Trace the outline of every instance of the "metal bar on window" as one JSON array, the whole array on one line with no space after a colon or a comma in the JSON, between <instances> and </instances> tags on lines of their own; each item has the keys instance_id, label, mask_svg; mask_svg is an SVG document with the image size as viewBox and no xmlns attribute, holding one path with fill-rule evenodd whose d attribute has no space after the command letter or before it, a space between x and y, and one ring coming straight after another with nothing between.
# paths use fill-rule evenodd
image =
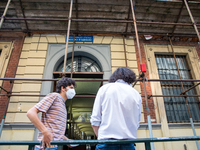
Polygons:
<instances>
[{"instance_id":1,"label":"metal bar on window","mask_svg":"<svg viewBox=\"0 0 200 150\"><path fill-rule=\"evenodd\" d=\"M190 96L185 95L185 96L181 97L177 97L178 94L182 92L181 90L181 86L179 82L165 82L166 80L165 81L161 81L161 85L165 104L166 114L169 121L170 122L182 122L189 121L189 116L187 113L187 106L186 108L184 97L187 96L188 98L188 104L191 112L192 117L197 121L199 121L199 118L197 114L199 114L200 112L199 113L198 103L194 95L195 95L194 90L194 89L190 92L189 93ZM159 77L160 79L164 79L179 78L176 68L174 58L170 55L160 55L156 54L156 62L158 69ZM182 71L181 73L180 71L181 76L185 79L191 78L190 74L189 73L190 70L187 68L188 66L186 62L186 57L182 55L177 55L179 56L176 56L179 68L180 67ZM184 82L184 89L188 89L188 87L192 87L193 83L191 82ZM170 98L167 98L167 95L175 95ZM174 117L176 118L174 121ZM158 96L157 94L156 97Z\"/></svg>"}]
</instances>

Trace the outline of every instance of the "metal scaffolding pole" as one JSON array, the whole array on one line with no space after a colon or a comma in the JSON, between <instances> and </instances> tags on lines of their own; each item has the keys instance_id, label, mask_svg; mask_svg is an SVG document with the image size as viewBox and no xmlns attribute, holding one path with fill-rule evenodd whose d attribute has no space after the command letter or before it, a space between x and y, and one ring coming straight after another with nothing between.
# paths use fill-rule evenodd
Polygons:
<instances>
[{"instance_id":1,"label":"metal scaffolding pole","mask_svg":"<svg viewBox=\"0 0 200 150\"><path fill-rule=\"evenodd\" d=\"M131 20L118 20L102 19L71 19L71 21L76 22L102 22L119 23L133 23L133 21ZM20 20L37 21L69 21L69 19L65 19L49 18L18 18L4 17L6 21L7 20ZM160 22L144 21L136 21L137 24L151 24L164 25L168 25L185 26L193 26L193 24L191 23L182 23L166 22ZM200 26L200 24L195 24L198 26Z\"/></svg>"},{"instance_id":2,"label":"metal scaffolding pole","mask_svg":"<svg viewBox=\"0 0 200 150\"><path fill-rule=\"evenodd\" d=\"M72 10L73 0L71 0L70 9L69 16L68 25L67 36L66 47L64 60L63 71L63 75L66 71L66 66L67 54L68 48L69 38L70 30L71 22Z\"/></svg>"},{"instance_id":3,"label":"metal scaffolding pole","mask_svg":"<svg viewBox=\"0 0 200 150\"><path fill-rule=\"evenodd\" d=\"M147 116L148 124L149 134L150 138L153 138L153 134L152 129L151 120L150 111L148 107L148 102L146 88L145 80L144 76L145 76L143 71L141 75L140 75L142 78L143 85L144 87L145 99L147 112ZM140 46L138 33L136 21L134 10L133 3L134 0L130 0L132 12L132 14L134 25L136 38L138 50L139 55L140 65L142 64L142 60ZM154 144L152 141L151 144L151 150L152 150L156 149L154 148Z\"/></svg>"},{"instance_id":4,"label":"metal scaffolding pole","mask_svg":"<svg viewBox=\"0 0 200 150\"><path fill-rule=\"evenodd\" d=\"M200 97L200 95L148 95L147 94L148 98L153 97ZM31 97L29 96L34 97L45 97L46 95L31 94L0 94L0 96L9 96L7 97L12 96L26 96ZM86 97L84 98L89 97L96 97L96 95L76 95L73 97ZM145 97L145 95L140 96L143 97Z\"/></svg>"},{"instance_id":5,"label":"metal scaffolding pole","mask_svg":"<svg viewBox=\"0 0 200 150\"><path fill-rule=\"evenodd\" d=\"M187 2L187 0L184 0L185 4L185 5L190 16L192 22L197 35L199 40L199 44L200 42L200 37L198 29L193 17Z\"/></svg>"},{"instance_id":6,"label":"metal scaffolding pole","mask_svg":"<svg viewBox=\"0 0 200 150\"><path fill-rule=\"evenodd\" d=\"M125 59L125 63L126 67L128 67L127 60L126 50L125 39L123 35L123 41L124 51Z\"/></svg>"},{"instance_id":7,"label":"metal scaffolding pole","mask_svg":"<svg viewBox=\"0 0 200 150\"><path fill-rule=\"evenodd\" d=\"M199 83L195 85L181 93L180 95L185 94L185 93L199 85L200 83Z\"/></svg>"},{"instance_id":8,"label":"metal scaffolding pole","mask_svg":"<svg viewBox=\"0 0 200 150\"><path fill-rule=\"evenodd\" d=\"M148 81L153 82L158 82L162 81L169 82L200 82L200 79L148 79ZM60 79L45 79L29 78L0 78L0 80L10 81L14 80L13 81L17 80L15 81L57 81ZM108 81L108 79L73 79L76 81L86 81L84 82L91 81ZM139 82L137 81L142 81L142 79L138 79L135 81ZM146 82L146 79L145 80Z\"/></svg>"},{"instance_id":9,"label":"metal scaffolding pole","mask_svg":"<svg viewBox=\"0 0 200 150\"><path fill-rule=\"evenodd\" d=\"M185 99L186 104L188 112L190 119L190 121L192 128L194 136L196 136L196 134L193 122L192 116L190 111L189 106L187 99L187 97L184 97ZM177 69L180 80L181 78L181 76L178 65L175 54L173 47L172 42L169 36L169 39L172 50L175 61L175 62ZM181 83L181 87L183 91L184 92L185 92L184 87L182 81ZM197 149L200 150L199 144L198 141L196 141Z\"/></svg>"},{"instance_id":10,"label":"metal scaffolding pole","mask_svg":"<svg viewBox=\"0 0 200 150\"><path fill-rule=\"evenodd\" d=\"M72 56L71 69L71 76L70 76L72 79L73 75L73 65L74 57L74 53L75 39L75 35L73 35L73 45Z\"/></svg>"},{"instance_id":11,"label":"metal scaffolding pole","mask_svg":"<svg viewBox=\"0 0 200 150\"><path fill-rule=\"evenodd\" d=\"M3 22L5 18L5 16L6 14L11 1L12 0L8 0L6 7L2 16L1 15L0 28L1 29Z\"/></svg>"},{"instance_id":12,"label":"metal scaffolding pole","mask_svg":"<svg viewBox=\"0 0 200 150\"><path fill-rule=\"evenodd\" d=\"M136 38L138 50L139 56L140 64L142 64L142 60L140 48L139 39L137 27L135 15L134 11L133 2L134 1L130 0L131 4L132 14L133 20L135 31Z\"/></svg>"}]
</instances>

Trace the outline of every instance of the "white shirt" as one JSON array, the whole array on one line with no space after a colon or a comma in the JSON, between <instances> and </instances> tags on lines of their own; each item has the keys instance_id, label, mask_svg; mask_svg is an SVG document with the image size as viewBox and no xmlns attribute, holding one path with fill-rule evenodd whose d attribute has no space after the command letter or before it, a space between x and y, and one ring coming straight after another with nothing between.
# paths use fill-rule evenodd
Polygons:
<instances>
[{"instance_id":1,"label":"white shirt","mask_svg":"<svg viewBox=\"0 0 200 150\"><path fill-rule=\"evenodd\" d=\"M91 124L95 126L99 126L98 135L98 140L105 139L111 139L109 138L118 139L135 139L137 136L137 130L139 126L140 119L141 113L141 97L139 93L127 83L120 79L114 83L110 83L105 85L100 88L98 92L94 103L92 115L90 120Z\"/></svg>"}]
</instances>

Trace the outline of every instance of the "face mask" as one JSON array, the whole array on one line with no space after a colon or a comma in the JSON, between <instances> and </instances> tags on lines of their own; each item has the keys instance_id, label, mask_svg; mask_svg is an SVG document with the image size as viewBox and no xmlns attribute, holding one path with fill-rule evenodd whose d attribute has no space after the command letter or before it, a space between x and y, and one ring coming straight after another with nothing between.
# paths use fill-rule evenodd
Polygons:
<instances>
[{"instance_id":1,"label":"face mask","mask_svg":"<svg viewBox=\"0 0 200 150\"><path fill-rule=\"evenodd\" d=\"M68 91L66 93L67 99L72 99L75 95L76 93L74 89L68 89Z\"/></svg>"}]
</instances>

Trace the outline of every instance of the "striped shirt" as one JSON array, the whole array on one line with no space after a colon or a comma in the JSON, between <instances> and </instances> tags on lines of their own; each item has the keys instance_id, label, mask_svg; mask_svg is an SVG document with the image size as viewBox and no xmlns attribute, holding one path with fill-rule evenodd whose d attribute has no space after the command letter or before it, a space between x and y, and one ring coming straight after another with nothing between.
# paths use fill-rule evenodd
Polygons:
<instances>
[{"instance_id":1,"label":"striped shirt","mask_svg":"<svg viewBox=\"0 0 200 150\"><path fill-rule=\"evenodd\" d=\"M54 140L63 140L65 132L66 127L67 113L67 112L64 99L62 97L59 93L50 93L45 97L38 103L35 106L38 110L42 112L42 114L41 121L44 125L53 135ZM42 141L43 136L42 134L39 130L38 140Z\"/></svg>"}]
</instances>

